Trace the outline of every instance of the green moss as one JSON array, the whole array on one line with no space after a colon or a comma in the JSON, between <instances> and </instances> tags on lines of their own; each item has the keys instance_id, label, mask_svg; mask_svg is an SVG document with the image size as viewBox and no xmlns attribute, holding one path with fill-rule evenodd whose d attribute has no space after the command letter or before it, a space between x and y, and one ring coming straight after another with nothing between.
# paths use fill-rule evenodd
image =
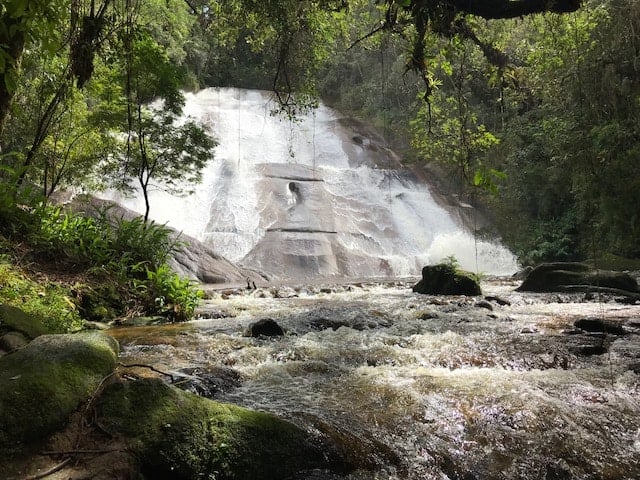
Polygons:
<instances>
[{"instance_id":1,"label":"green moss","mask_svg":"<svg viewBox=\"0 0 640 480\"><path fill-rule=\"evenodd\" d=\"M32 315L26 313L18 308L8 305L0 305L0 329L17 331L25 334L28 338L32 339L44 334L50 333L41 320Z\"/></svg>"},{"instance_id":2,"label":"green moss","mask_svg":"<svg viewBox=\"0 0 640 480\"><path fill-rule=\"evenodd\" d=\"M458 270L450 263L442 263L444 264L431 265L423 267L422 272L422 279L413 287L413 291L422 294L445 295L481 295L481 289L477 279L473 278L473 274L464 271Z\"/></svg>"},{"instance_id":3,"label":"green moss","mask_svg":"<svg viewBox=\"0 0 640 480\"><path fill-rule=\"evenodd\" d=\"M98 332L39 336L23 349L0 358L0 412L0 453L19 449L26 444L40 439L63 426L72 412L95 391L101 380L115 368L118 346L113 338Z\"/></svg>"},{"instance_id":4,"label":"green moss","mask_svg":"<svg viewBox=\"0 0 640 480\"><path fill-rule=\"evenodd\" d=\"M0 262L0 304L10 305L18 308L37 319L44 325L47 333L66 333L79 330L82 324L80 317L74 304L71 300L71 293L68 288L52 282L40 283L32 280L18 269L6 263Z\"/></svg>"},{"instance_id":5,"label":"green moss","mask_svg":"<svg viewBox=\"0 0 640 480\"><path fill-rule=\"evenodd\" d=\"M144 474L150 478L195 479L199 478L234 479L286 478L299 470L321 466L324 462L321 452L310 441L307 434L292 424L267 413L253 411L231 405L215 402L168 386L158 380L143 380L112 385L102 395L99 408L101 424L111 431L130 437L141 458Z\"/></svg>"}]
</instances>

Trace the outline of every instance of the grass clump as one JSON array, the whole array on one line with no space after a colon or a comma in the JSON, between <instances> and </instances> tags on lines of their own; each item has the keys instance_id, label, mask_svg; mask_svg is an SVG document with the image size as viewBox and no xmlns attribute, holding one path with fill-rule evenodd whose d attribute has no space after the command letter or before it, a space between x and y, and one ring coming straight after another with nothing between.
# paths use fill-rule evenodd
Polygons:
<instances>
[{"instance_id":1,"label":"grass clump","mask_svg":"<svg viewBox=\"0 0 640 480\"><path fill-rule=\"evenodd\" d=\"M60 284L48 281L44 282L38 282L28 277L25 273L9 263L5 260L0 259L0 304L12 306L18 308L30 316L39 320L49 333L67 333L79 330L83 325L76 305L72 299L73 295L70 289Z\"/></svg>"}]
</instances>

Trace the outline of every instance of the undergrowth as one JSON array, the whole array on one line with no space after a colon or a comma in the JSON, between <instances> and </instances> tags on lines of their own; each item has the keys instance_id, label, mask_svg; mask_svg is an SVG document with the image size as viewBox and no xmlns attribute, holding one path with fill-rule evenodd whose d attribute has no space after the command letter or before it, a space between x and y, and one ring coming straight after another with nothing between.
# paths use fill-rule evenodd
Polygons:
<instances>
[{"instance_id":1,"label":"undergrowth","mask_svg":"<svg viewBox=\"0 0 640 480\"><path fill-rule=\"evenodd\" d=\"M82 322L70 289L54 282L37 282L31 279L24 273L0 257L0 303L17 307L41 321L48 331L55 333L67 333L79 330L82 326Z\"/></svg>"},{"instance_id":2,"label":"undergrowth","mask_svg":"<svg viewBox=\"0 0 640 480\"><path fill-rule=\"evenodd\" d=\"M202 295L196 284L175 274L167 264L170 255L182 247L175 233L166 226L144 221L140 218L126 219L112 215L109 208L99 209L85 215L69 212L58 206L43 204L33 207L7 202L5 197L0 203L0 229L5 236L0 243L0 247L9 254L4 256L2 271L3 292L0 301L28 310L32 308L53 319L63 317L68 320L49 320L67 325L66 330L77 328L80 316L87 319L106 321L115 317L141 315L161 315L172 321L182 321L190 319ZM40 283L29 279L10 263L22 266L23 270L47 269L47 276L62 279L58 282L47 281Z\"/></svg>"}]
</instances>

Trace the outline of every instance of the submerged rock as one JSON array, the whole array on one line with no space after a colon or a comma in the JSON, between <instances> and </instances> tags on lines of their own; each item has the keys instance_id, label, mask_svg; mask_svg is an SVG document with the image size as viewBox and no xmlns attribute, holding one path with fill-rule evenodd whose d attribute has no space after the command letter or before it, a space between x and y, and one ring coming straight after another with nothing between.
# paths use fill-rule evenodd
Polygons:
<instances>
[{"instance_id":1,"label":"submerged rock","mask_svg":"<svg viewBox=\"0 0 640 480\"><path fill-rule=\"evenodd\" d=\"M272 319L266 318L268 319L262 319L256 322L251 324L244 332L243 336L248 337L271 336L280 336L284 335L284 331L277 322Z\"/></svg>"},{"instance_id":2,"label":"submerged rock","mask_svg":"<svg viewBox=\"0 0 640 480\"><path fill-rule=\"evenodd\" d=\"M73 411L95 392L101 380L115 368L119 344L111 337L98 332L87 332L75 334L43 335L38 337L22 349L0 358L0 439L0 453L20 450L26 443L40 440L64 425Z\"/></svg>"},{"instance_id":3,"label":"submerged rock","mask_svg":"<svg viewBox=\"0 0 640 480\"><path fill-rule=\"evenodd\" d=\"M626 332L622 326L610 320L606 320L598 318L583 318L575 321L574 326L579 329L588 332L599 332L608 333L616 335L624 335Z\"/></svg>"},{"instance_id":4,"label":"submerged rock","mask_svg":"<svg viewBox=\"0 0 640 480\"><path fill-rule=\"evenodd\" d=\"M147 379L137 381L119 382L108 387L101 396L97 406L100 424L109 433L127 437L140 458L142 474L147 478L187 480L205 478L244 480L277 479L289 478L299 471L316 468L329 468L341 471L348 469L347 465L335 454L318 444L317 440L293 424L268 413L253 411L232 405L217 402L171 387L156 379Z\"/></svg>"},{"instance_id":5,"label":"submerged rock","mask_svg":"<svg viewBox=\"0 0 640 480\"><path fill-rule=\"evenodd\" d=\"M474 296L481 295L480 284L467 273L456 270L453 266L446 264L437 264L439 265L425 266L422 270L422 279L413 287L413 291L417 293L435 295L461 295Z\"/></svg>"},{"instance_id":6,"label":"submerged rock","mask_svg":"<svg viewBox=\"0 0 640 480\"><path fill-rule=\"evenodd\" d=\"M579 286L583 287L587 286L602 290L609 289L638 293L638 285L636 279L626 273L591 269L587 264L570 262L544 263L533 269L522 283L516 290L520 291L541 292L571 291L571 287Z\"/></svg>"}]
</instances>

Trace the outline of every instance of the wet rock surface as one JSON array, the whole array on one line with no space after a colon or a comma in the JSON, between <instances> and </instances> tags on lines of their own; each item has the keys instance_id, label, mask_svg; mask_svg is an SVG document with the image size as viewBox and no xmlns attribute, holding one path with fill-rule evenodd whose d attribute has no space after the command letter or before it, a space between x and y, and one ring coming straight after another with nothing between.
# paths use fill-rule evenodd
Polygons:
<instances>
[{"instance_id":1,"label":"wet rock surface","mask_svg":"<svg viewBox=\"0 0 640 480\"><path fill-rule=\"evenodd\" d=\"M603 291L607 289L618 290L634 294L639 293L638 284L635 278L627 273L594 269L584 263L558 262L542 264L530 271L518 289L519 291L544 292L565 291L569 289L579 290L585 287L591 287L592 291Z\"/></svg>"},{"instance_id":2,"label":"wet rock surface","mask_svg":"<svg viewBox=\"0 0 640 480\"><path fill-rule=\"evenodd\" d=\"M276 336L280 336L284 335L284 331L280 325L273 319L268 318L266 319L262 319L254 323L250 324L243 334L244 336L251 337L256 337L265 336L269 337Z\"/></svg>"},{"instance_id":3,"label":"wet rock surface","mask_svg":"<svg viewBox=\"0 0 640 480\"><path fill-rule=\"evenodd\" d=\"M481 294L480 284L467 273L456 270L452 265L444 264L424 266L422 272L422 279L413 287L413 291L417 293L435 295L459 295L476 296Z\"/></svg>"}]
</instances>

